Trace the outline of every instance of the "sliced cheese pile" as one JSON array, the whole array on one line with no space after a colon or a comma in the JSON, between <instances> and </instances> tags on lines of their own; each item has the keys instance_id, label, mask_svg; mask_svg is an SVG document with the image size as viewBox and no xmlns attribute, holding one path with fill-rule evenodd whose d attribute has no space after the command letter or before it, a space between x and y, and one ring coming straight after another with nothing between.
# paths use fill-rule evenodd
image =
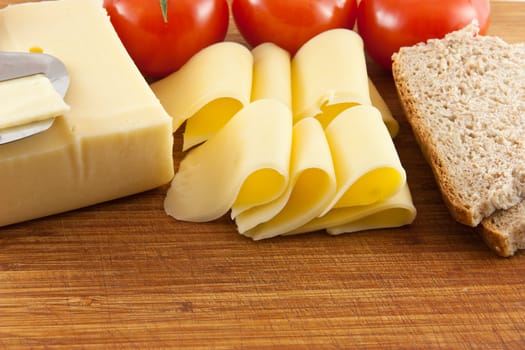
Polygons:
<instances>
[{"instance_id":1,"label":"sliced cheese pile","mask_svg":"<svg viewBox=\"0 0 525 350\"><path fill-rule=\"evenodd\" d=\"M179 127L186 119L185 141L197 123L202 130L212 118L213 129L192 146L181 163L165 199L165 211L176 219L202 222L216 219L230 212L240 233L256 240L325 229L331 234L378 228L403 226L412 222L416 214L403 168L392 140L400 128L367 75L362 40L354 31L337 29L322 33L305 44L292 59L286 51L270 43L262 44L251 51L237 44L224 42L204 49L181 70L151 86ZM221 70L215 63L223 57L242 56L235 71L224 61L224 71L216 74L220 81L208 80L209 74L201 75L202 71ZM187 96L186 105L198 106L190 112L181 112L178 93ZM221 105L226 100L237 100L240 107L236 112ZM207 115L206 119L200 117L204 109ZM229 85L227 78L236 83Z\"/></svg>"},{"instance_id":2,"label":"sliced cheese pile","mask_svg":"<svg viewBox=\"0 0 525 350\"><path fill-rule=\"evenodd\" d=\"M71 83L65 98L69 110L58 116L50 129L37 135L0 146L0 226L62 212L151 189L169 182L173 176L173 132L171 120L133 63L114 30L100 1L57 0L13 5L0 10L0 51L26 51L36 45L65 63L71 78ZM0 111L7 107L2 99ZM23 94L14 92L17 98Z\"/></svg>"}]
</instances>

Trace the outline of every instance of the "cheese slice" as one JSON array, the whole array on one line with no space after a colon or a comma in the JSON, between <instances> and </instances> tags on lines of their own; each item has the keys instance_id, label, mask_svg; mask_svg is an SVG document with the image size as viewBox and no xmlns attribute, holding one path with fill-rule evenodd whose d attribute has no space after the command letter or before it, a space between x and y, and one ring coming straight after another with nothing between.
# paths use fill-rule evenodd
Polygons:
<instances>
[{"instance_id":1,"label":"cheese slice","mask_svg":"<svg viewBox=\"0 0 525 350\"><path fill-rule=\"evenodd\" d=\"M55 90L47 77L41 74L36 74L15 79L0 82L0 94L2 101L0 108L0 130L55 117L63 114L69 110L69 106L64 102L62 96Z\"/></svg>"},{"instance_id":2,"label":"cheese slice","mask_svg":"<svg viewBox=\"0 0 525 350\"><path fill-rule=\"evenodd\" d=\"M355 211L351 214L345 217L354 219L339 226L332 226L327 228L327 232L332 235L376 229L391 228L399 227L411 224L416 217L417 211L413 203L408 185L405 185L400 191L383 202L375 204L363 209L357 216Z\"/></svg>"},{"instance_id":3,"label":"cheese slice","mask_svg":"<svg viewBox=\"0 0 525 350\"><path fill-rule=\"evenodd\" d=\"M179 70L151 85L152 89L168 113L173 119L173 129L176 130L186 121L183 143L183 150L187 150L192 147L207 140L211 136L217 132L244 106L250 102L253 68L253 58L251 52L243 45L233 42L221 42L205 48L195 55Z\"/></svg>"},{"instance_id":4,"label":"cheese slice","mask_svg":"<svg viewBox=\"0 0 525 350\"><path fill-rule=\"evenodd\" d=\"M272 43L263 43L254 48L252 51L254 62L252 91L251 94L251 100L253 101L266 98L270 98L280 101L291 109L292 100L291 81L291 66L290 55L287 51Z\"/></svg>"},{"instance_id":5,"label":"cheese slice","mask_svg":"<svg viewBox=\"0 0 525 350\"><path fill-rule=\"evenodd\" d=\"M274 201L266 205L254 208L239 215L236 219L237 228L239 232L256 240L273 237L287 232L303 225L321 214L325 207L332 199L335 193L336 185L335 174L329 147L323 130L319 122L313 118L305 118L294 125L293 132L292 152L290 167L290 180L284 194Z\"/></svg>"},{"instance_id":6,"label":"cheese slice","mask_svg":"<svg viewBox=\"0 0 525 350\"><path fill-rule=\"evenodd\" d=\"M328 233L333 235L381 228L391 228L403 226L412 223L416 215L416 209L413 203L408 185L404 184L400 191L383 201L365 206L358 206L333 209L323 216L314 219L301 227L287 233L287 235L292 235L322 230L326 229Z\"/></svg>"},{"instance_id":7,"label":"cheese slice","mask_svg":"<svg viewBox=\"0 0 525 350\"><path fill-rule=\"evenodd\" d=\"M372 106L363 105L353 107L344 111L333 120L326 129L326 135L331 149L337 181L337 192L333 200L325 209L324 214L333 208L367 205L384 200L398 191L406 181L406 173L402 166L395 147L378 110Z\"/></svg>"},{"instance_id":8,"label":"cheese slice","mask_svg":"<svg viewBox=\"0 0 525 350\"><path fill-rule=\"evenodd\" d=\"M167 193L164 206L168 215L180 220L200 222L214 220L226 214L230 208L237 208L238 213L269 202L279 197L285 189L288 179L292 131L290 110L283 104L275 100L263 99L248 105L240 111L219 131L206 142L191 150L182 161Z\"/></svg>"},{"instance_id":9,"label":"cheese slice","mask_svg":"<svg viewBox=\"0 0 525 350\"><path fill-rule=\"evenodd\" d=\"M135 66L122 45L103 9L101 1L57 0L9 6L0 11L0 51L25 51L34 46L44 47L46 52L61 59L67 67L72 81L64 100L71 108L57 119L49 130L22 140L0 146L0 225L6 225L70 210L151 189L167 183L173 176L172 146L173 142L171 119L164 110Z\"/></svg>"},{"instance_id":10,"label":"cheese slice","mask_svg":"<svg viewBox=\"0 0 525 350\"><path fill-rule=\"evenodd\" d=\"M252 49L253 61L253 75L251 97L251 101L270 100L280 103L290 111L286 114L283 114L284 118L289 118L288 123L292 124L291 107L291 88L290 65L290 54L285 50L272 43L264 43ZM239 202L231 207L231 216L233 219L249 208L246 205ZM274 216L277 213L268 209L265 214L267 218ZM264 221L263 213L255 216ZM291 150L285 152L289 155ZM265 181L261 177L260 181ZM271 142L271 138L267 140Z\"/></svg>"},{"instance_id":11,"label":"cheese slice","mask_svg":"<svg viewBox=\"0 0 525 350\"><path fill-rule=\"evenodd\" d=\"M379 92L371 79L369 77L369 93L370 91L371 104L379 110L383 120L392 138L398 135L399 129L399 124L392 114L390 109L385 101Z\"/></svg>"},{"instance_id":12,"label":"cheese slice","mask_svg":"<svg viewBox=\"0 0 525 350\"><path fill-rule=\"evenodd\" d=\"M378 108L385 123L392 137L397 135L399 128L398 124L384 100L373 83L368 77L363 43L361 37L352 30L344 29L332 29L324 32L314 37L299 49L292 61L292 70L293 112L295 121L308 117L317 117L325 128L339 113L357 104L372 105Z\"/></svg>"},{"instance_id":13,"label":"cheese slice","mask_svg":"<svg viewBox=\"0 0 525 350\"><path fill-rule=\"evenodd\" d=\"M319 34L311 39L300 48L292 60L292 74L293 108L294 120L296 121L306 117L317 117L325 128L333 118L346 108L359 104L371 104L363 42L360 36L352 30L342 29L332 29Z\"/></svg>"}]
</instances>

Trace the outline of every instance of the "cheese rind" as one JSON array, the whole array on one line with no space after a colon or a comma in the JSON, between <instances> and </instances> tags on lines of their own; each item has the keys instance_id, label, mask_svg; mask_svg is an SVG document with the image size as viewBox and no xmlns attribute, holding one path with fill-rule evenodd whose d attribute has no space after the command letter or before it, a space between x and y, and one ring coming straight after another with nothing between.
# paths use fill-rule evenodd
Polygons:
<instances>
[{"instance_id":1,"label":"cheese rind","mask_svg":"<svg viewBox=\"0 0 525 350\"><path fill-rule=\"evenodd\" d=\"M15 79L0 82L0 95L2 98L2 102L0 106L0 130L55 117L63 114L71 108L63 101L62 96L55 90L47 77L41 74L36 74Z\"/></svg>"},{"instance_id":2,"label":"cheese rind","mask_svg":"<svg viewBox=\"0 0 525 350\"><path fill-rule=\"evenodd\" d=\"M164 204L167 214L179 220L202 222L216 219L227 213L230 208L238 213L269 202L279 197L285 189L288 179L292 130L290 110L283 104L274 100L265 99L253 102L234 115L226 125L206 142L189 151L181 163L168 191Z\"/></svg>"},{"instance_id":3,"label":"cheese rind","mask_svg":"<svg viewBox=\"0 0 525 350\"><path fill-rule=\"evenodd\" d=\"M250 102L253 70L253 58L251 52L243 45L233 42L221 42L209 46L203 49L191 58L181 69L162 79L152 84L151 88L173 120L173 130L177 130L186 120L183 146L184 151L206 140L222 128L228 120L244 106Z\"/></svg>"},{"instance_id":4,"label":"cheese rind","mask_svg":"<svg viewBox=\"0 0 525 350\"><path fill-rule=\"evenodd\" d=\"M172 134L171 121L126 52L107 17L100 1L59 0L15 5L0 10L0 36L6 39L0 42L0 51L24 51L35 45L45 48L46 52L57 57L64 62L71 77L71 84L64 99L71 109L57 118L49 130L22 140L0 146L0 226L58 213L145 191L167 183L173 177Z\"/></svg>"}]
</instances>

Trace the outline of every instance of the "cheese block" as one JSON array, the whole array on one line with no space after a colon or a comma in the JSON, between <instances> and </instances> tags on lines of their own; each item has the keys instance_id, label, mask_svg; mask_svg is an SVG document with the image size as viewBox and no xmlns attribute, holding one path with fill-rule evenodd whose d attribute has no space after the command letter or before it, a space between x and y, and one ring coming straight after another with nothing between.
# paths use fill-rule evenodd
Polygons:
<instances>
[{"instance_id":1,"label":"cheese block","mask_svg":"<svg viewBox=\"0 0 525 350\"><path fill-rule=\"evenodd\" d=\"M402 188L394 195L380 202L365 206L358 206L333 209L323 216L316 218L302 226L287 233L287 235L292 235L322 230L326 230L330 234L334 235L359 231L383 228L398 227L412 223L416 216L416 209L413 203L408 185L404 184Z\"/></svg>"},{"instance_id":2,"label":"cheese block","mask_svg":"<svg viewBox=\"0 0 525 350\"><path fill-rule=\"evenodd\" d=\"M378 110L374 106L363 105L353 107L344 111L333 120L326 129L326 135L331 149L337 181L337 191L335 197L325 210L324 214L333 208L368 205L384 200L398 191L406 181L406 173L402 166L395 147Z\"/></svg>"},{"instance_id":3,"label":"cheese block","mask_svg":"<svg viewBox=\"0 0 525 350\"><path fill-rule=\"evenodd\" d=\"M287 106L291 109L292 102L291 77L291 65L289 52L272 43L263 43L254 48L252 52L254 62L253 67L253 80L251 96L251 101L267 98L278 100Z\"/></svg>"},{"instance_id":4,"label":"cheese block","mask_svg":"<svg viewBox=\"0 0 525 350\"><path fill-rule=\"evenodd\" d=\"M173 119L173 129L177 130L185 121L186 125L183 137L183 150L187 150L196 145L203 142L218 131L244 106L250 102L253 68L253 58L251 52L241 44L233 42L219 42L203 49L195 55L179 70L151 85L152 89L168 113Z\"/></svg>"},{"instance_id":5,"label":"cheese block","mask_svg":"<svg viewBox=\"0 0 525 350\"><path fill-rule=\"evenodd\" d=\"M55 90L47 77L41 74L36 74L15 79L0 82L0 94L2 101L0 108L0 130L55 117L63 114L71 108L63 101L62 96Z\"/></svg>"},{"instance_id":6,"label":"cheese block","mask_svg":"<svg viewBox=\"0 0 525 350\"><path fill-rule=\"evenodd\" d=\"M201 222L214 220L224 215L232 208L239 214L246 210L272 201L279 197L285 189L288 181L292 131L292 118L290 110L278 100L262 99L248 105L235 114L225 126L204 143L189 151L182 161L167 193L164 205L167 214L179 220Z\"/></svg>"},{"instance_id":7,"label":"cheese block","mask_svg":"<svg viewBox=\"0 0 525 350\"><path fill-rule=\"evenodd\" d=\"M237 227L239 232L256 240L267 238L283 234L305 224L319 215L333 198L336 188L335 174L329 146L320 123L315 118L306 118L294 124L293 133L292 150L290 166L290 178L285 193L276 200L266 205L257 207L243 213L236 218Z\"/></svg>"},{"instance_id":8,"label":"cheese block","mask_svg":"<svg viewBox=\"0 0 525 350\"><path fill-rule=\"evenodd\" d=\"M172 144L172 122L127 54L109 21L100 1L57 0L9 6L0 11L0 51L25 51L34 46L42 47L48 53L57 57L64 62L71 76L71 82L65 101L71 109L58 118L49 130L22 140L0 146L0 226L66 211L151 189L169 182L173 175Z\"/></svg>"}]
</instances>

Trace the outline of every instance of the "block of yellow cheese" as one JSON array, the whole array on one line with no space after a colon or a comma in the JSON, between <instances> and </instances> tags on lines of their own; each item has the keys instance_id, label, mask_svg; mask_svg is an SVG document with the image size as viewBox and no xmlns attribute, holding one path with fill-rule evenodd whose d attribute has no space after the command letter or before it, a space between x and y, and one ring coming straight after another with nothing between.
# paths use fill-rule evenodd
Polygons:
<instances>
[{"instance_id":1,"label":"block of yellow cheese","mask_svg":"<svg viewBox=\"0 0 525 350\"><path fill-rule=\"evenodd\" d=\"M1 99L0 112L0 130L26 124L33 122L55 117L63 114L69 110L69 106L64 102L62 96L55 90L47 77L42 74L36 74L0 82L0 95Z\"/></svg>"},{"instance_id":2,"label":"block of yellow cheese","mask_svg":"<svg viewBox=\"0 0 525 350\"><path fill-rule=\"evenodd\" d=\"M72 77L65 101L71 109L58 118L50 129L35 136L0 146L0 226L75 209L154 188L168 182L173 175L172 144L172 122L127 54L109 21L100 1L58 0L10 6L0 11L0 51L27 51L30 47L38 46L63 61Z\"/></svg>"}]
</instances>

